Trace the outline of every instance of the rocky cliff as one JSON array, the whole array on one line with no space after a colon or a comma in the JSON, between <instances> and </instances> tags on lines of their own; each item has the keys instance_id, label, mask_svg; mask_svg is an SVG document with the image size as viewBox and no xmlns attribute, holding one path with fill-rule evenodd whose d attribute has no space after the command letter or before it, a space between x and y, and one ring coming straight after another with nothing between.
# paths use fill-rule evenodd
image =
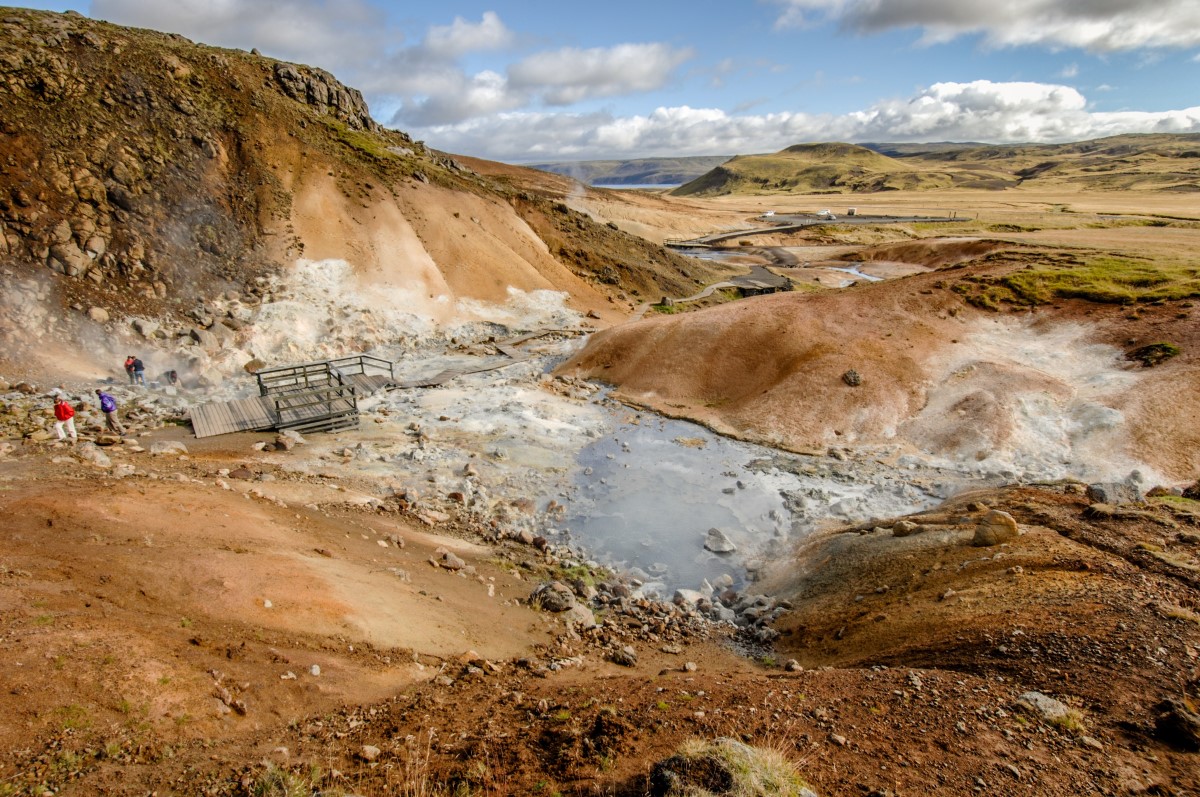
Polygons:
<instances>
[{"instance_id":1,"label":"rocky cliff","mask_svg":"<svg viewBox=\"0 0 1200 797\"><path fill-rule=\"evenodd\" d=\"M238 326L280 275L299 259L347 261L355 281L405 291L411 311L432 315L435 303L465 299L504 302L510 289L566 291L579 309L609 312L609 299L623 289L672 292L695 282L686 275L688 263L557 204L560 197L510 189L372 120L361 94L320 69L275 61L252 53L197 45L176 35L120 27L79 16L10 9L0 12L0 262L8 289L0 308L0 322L11 342L2 356L10 372L28 364L35 353L66 357L52 347L72 339L199 344L210 351L227 344L222 315ZM157 333L146 340L129 322L152 318ZM213 306L213 299L239 304L232 310Z\"/></svg>"}]
</instances>

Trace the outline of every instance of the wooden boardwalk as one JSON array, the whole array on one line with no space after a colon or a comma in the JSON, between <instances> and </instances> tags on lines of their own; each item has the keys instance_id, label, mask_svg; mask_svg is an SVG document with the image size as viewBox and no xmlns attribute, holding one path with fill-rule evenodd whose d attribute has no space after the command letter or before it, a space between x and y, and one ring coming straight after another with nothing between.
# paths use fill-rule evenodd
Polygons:
<instances>
[{"instance_id":1,"label":"wooden boardwalk","mask_svg":"<svg viewBox=\"0 0 1200 797\"><path fill-rule=\"evenodd\" d=\"M280 399L282 417L276 417L276 397L255 396L247 398L221 402L211 402L193 407L190 416L195 436L201 438L243 431L264 431L276 428L281 424L290 425L307 419L320 417L323 413L317 406L289 407L285 398ZM379 375L356 374L349 377L358 396L364 396L378 392L391 384L390 377Z\"/></svg>"},{"instance_id":2,"label":"wooden boardwalk","mask_svg":"<svg viewBox=\"0 0 1200 797\"><path fill-rule=\"evenodd\" d=\"M277 393L221 402L213 402L193 407L190 416L195 436L200 438L242 431L263 431L300 425L307 420L321 418L332 412L355 412L355 408L350 400L333 398L319 405L302 399L292 402L285 390ZM529 359L530 355L516 348L521 343L552 333L566 331L553 329L534 332L493 344L505 358L477 365L449 368L429 377L419 377L398 381L390 375L359 373L345 374L345 379L353 388L353 398L359 398L385 390L435 387L465 375L504 368ZM294 367L298 372L321 364ZM352 358L343 358L329 363L343 363ZM303 376L296 380L296 387L306 387L299 382Z\"/></svg>"}]
</instances>

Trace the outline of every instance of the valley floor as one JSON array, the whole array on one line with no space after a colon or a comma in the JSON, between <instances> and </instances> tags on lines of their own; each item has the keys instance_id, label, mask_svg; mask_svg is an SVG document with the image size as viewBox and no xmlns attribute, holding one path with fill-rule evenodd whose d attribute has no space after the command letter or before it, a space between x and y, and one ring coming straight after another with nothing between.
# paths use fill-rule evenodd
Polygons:
<instances>
[{"instance_id":1,"label":"valley floor","mask_svg":"<svg viewBox=\"0 0 1200 797\"><path fill-rule=\"evenodd\" d=\"M916 521L925 533L896 538L888 528L817 535L794 567L768 578L763 589L794 595L798 605L776 625L783 635L768 645L674 605L628 598L604 571L582 569L542 539L499 539L487 517L436 499L349 467L360 450L316 437L290 451L257 452L273 435L244 434L199 441L170 426L106 449L112 468L96 468L54 443L21 445L1 460L3 667L0 695L0 794L283 794L279 783L329 794L648 794L650 768L687 739L729 736L786 753L819 794L1194 793L1198 787L1194 695L1200 679L1200 580L1196 554L1200 517L1187 501L1098 516L1075 484L975 493ZM528 599L539 582L582 577L601 586L594 630L574 626ZM1021 522L1023 536L999 549L969 545L978 505L1007 509ZM1022 707L1036 690L1061 702L1065 715ZM189 453L150 453L183 441ZM376 411L366 421L398 422Z\"/></svg>"}]
</instances>

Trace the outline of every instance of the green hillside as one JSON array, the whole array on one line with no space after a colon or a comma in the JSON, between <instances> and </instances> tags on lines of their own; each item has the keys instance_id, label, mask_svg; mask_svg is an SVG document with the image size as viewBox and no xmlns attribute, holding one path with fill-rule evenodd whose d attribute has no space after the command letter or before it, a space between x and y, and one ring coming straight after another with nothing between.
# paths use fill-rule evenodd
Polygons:
<instances>
[{"instance_id":1,"label":"green hillside","mask_svg":"<svg viewBox=\"0 0 1200 797\"><path fill-rule=\"evenodd\" d=\"M798 144L772 154L739 156L673 191L678 196L708 196L739 193L862 193L895 190L929 190L953 188L999 190L1033 182L1050 187L1098 190L1130 190L1143 189L1200 191L1200 134L1165 134L1121 136L1066 144L999 145L938 143L859 146L841 143Z\"/></svg>"}]
</instances>

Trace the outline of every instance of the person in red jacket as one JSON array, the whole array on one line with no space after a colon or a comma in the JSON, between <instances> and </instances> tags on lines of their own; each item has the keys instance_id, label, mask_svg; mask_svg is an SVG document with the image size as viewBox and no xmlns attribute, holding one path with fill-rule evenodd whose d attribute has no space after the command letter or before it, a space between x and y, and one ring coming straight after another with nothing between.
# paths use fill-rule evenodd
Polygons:
<instances>
[{"instance_id":1,"label":"person in red jacket","mask_svg":"<svg viewBox=\"0 0 1200 797\"><path fill-rule=\"evenodd\" d=\"M77 441L77 434L74 421L75 412L68 403L65 396L59 395L56 400L54 407L54 413L56 420L55 428L60 441L66 440L68 431L73 444Z\"/></svg>"}]
</instances>

